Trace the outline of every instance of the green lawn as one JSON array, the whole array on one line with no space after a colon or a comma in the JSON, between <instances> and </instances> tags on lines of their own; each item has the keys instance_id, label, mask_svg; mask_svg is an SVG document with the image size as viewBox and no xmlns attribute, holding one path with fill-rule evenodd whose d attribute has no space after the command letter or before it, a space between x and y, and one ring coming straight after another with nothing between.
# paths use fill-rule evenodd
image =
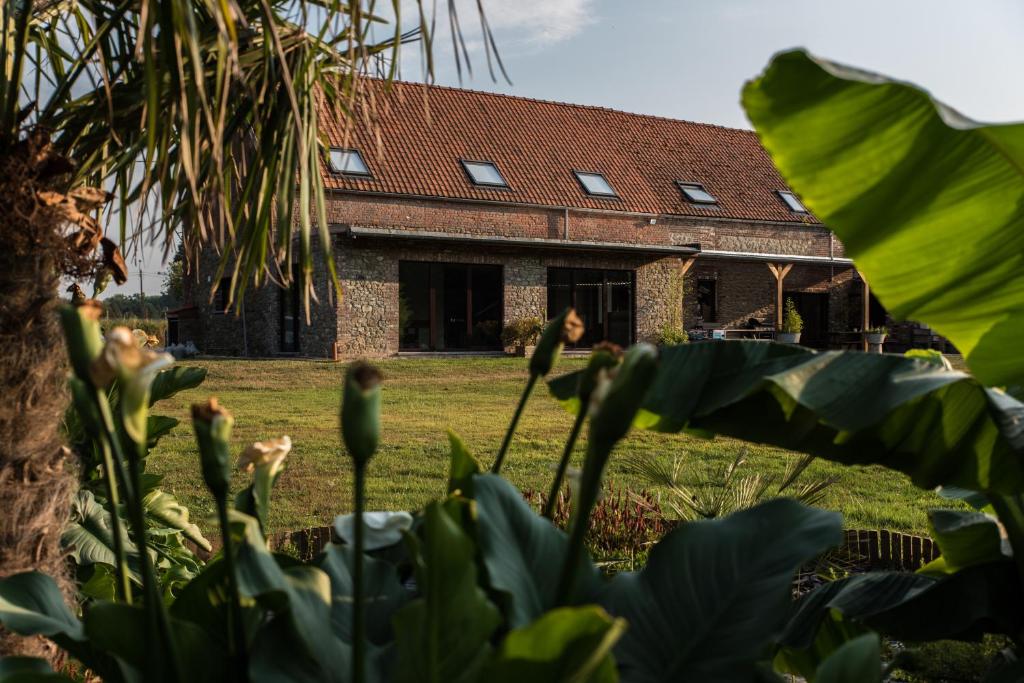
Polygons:
<instances>
[{"instance_id":1,"label":"green lawn","mask_svg":"<svg viewBox=\"0 0 1024 683\"><path fill-rule=\"evenodd\" d=\"M202 360L189 363L209 368L205 384L158 405L158 413L175 416L184 421L152 453L150 471L166 474L165 486L190 508L201 523L212 514L212 506L203 486L188 417L188 405L213 394L235 415L234 439L239 453L249 442L286 434L295 442L286 470L275 488L271 526L277 531L325 524L350 507L350 465L340 448L337 430L341 364L304 360ZM486 466L497 449L526 376L523 359L471 359L392 359L379 363L385 373L382 445L370 468L368 499L369 509L412 509L443 493L447 466L446 428L458 432ZM818 460L805 477L838 476L839 480L830 490L824 506L843 512L848 527L924 530L926 508L942 504L936 494L913 487L904 475L879 468L842 467ZM749 447L748 472L781 473L792 454L782 450L721 438L710 441L679 435L634 432L621 444L608 469L614 485L637 488L641 483L624 472L621 456L631 452L653 458L687 457L690 466L687 477L694 481L732 460L740 448ZM572 419L540 386L528 406L508 456L505 474L520 487L545 491ZM562 359L556 372L580 367L580 359ZM236 489L245 483L241 474L233 481Z\"/></svg>"}]
</instances>

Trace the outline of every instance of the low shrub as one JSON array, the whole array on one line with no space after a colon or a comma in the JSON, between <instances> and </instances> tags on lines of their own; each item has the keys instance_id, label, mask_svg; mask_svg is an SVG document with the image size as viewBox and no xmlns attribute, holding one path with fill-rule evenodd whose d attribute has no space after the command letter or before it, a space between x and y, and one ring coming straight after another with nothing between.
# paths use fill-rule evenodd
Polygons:
<instances>
[{"instance_id":1,"label":"low shrub","mask_svg":"<svg viewBox=\"0 0 1024 683\"><path fill-rule=\"evenodd\" d=\"M536 344L544 327L544 323L539 317L517 319L510 322L504 327L501 333L501 340L504 346L530 346Z\"/></svg>"},{"instance_id":2,"label":"low shrub","mask_svg":"<svg viewBox=\"0 0 1024 683\"><path fill-rule=\"evenodd\" d=\"M129 317L127 318L102 318L100 321L101 330L105 334L115 327L126 327L131 330L140 329L149 335L156 336L160 341L160 345L164 344L166 339L167 325L166 319L162 318L153 318L149 319L143 318Z\"/></svg>"},{"instance_id":3,"label":"low shrub","mask_svg":"<svg viewBox=\"0 0 1024 683\"><path fill-rule=\"evenodd\" d=\"M656 345L660 347L671 346L687 343L689 339L687 332L680 327L667 324L657 333L652 341Z\"/></svg>"},{"instance_id":4,"label":"low shrub","mask_svg":"<svg viewBox=\"0 0 1024 683\"><path fill-rule=\"evenodd\" d=\"M798 311L794 301L790 297L785 301L782 332L787 333L797 334L801 332L805 323Z\"/></svg>"}]
</instances>

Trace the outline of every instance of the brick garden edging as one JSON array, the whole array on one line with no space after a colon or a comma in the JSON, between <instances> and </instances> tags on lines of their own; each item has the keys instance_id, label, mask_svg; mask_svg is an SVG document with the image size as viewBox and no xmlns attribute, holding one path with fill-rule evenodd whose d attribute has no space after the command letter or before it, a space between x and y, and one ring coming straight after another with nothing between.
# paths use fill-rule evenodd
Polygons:
<instances>
[{"instance_id":1,"label":"brick garden edging","mask_svg":"<svg viewBox=\"0 0 1024 683\"><path fill-rule=\"evenodd\" d=\"M844 531L844 542L836 552L847 557L859 570L872 571L876 570L915 571L925 564L937 558L941 553L932 538L886 530L865 530L851 529ZM289 548L305 562L316 557L328 543L339 540L331 526L321 526L300 530L273 534L270 538L271 547L275 549Z\"/></svg>"}]
</instances>

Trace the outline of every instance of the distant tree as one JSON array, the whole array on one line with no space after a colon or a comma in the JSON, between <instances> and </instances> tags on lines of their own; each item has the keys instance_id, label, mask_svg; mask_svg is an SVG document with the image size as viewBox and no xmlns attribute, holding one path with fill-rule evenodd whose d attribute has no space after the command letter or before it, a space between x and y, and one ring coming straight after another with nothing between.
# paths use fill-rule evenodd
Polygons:
<instances>
[{"instance_id":1,"label":"distant tree","mask_svg":"<svg viewBox=\"0 0 1024 683\"><path fill-rule=\"evenodd\" d=\"M184 300L183 279L185 253L183 244L179 244L176 254L168 266L163 282L162 295L169 298L172 304L176 306L182 304Z\"/></svg>"}]
</instances>

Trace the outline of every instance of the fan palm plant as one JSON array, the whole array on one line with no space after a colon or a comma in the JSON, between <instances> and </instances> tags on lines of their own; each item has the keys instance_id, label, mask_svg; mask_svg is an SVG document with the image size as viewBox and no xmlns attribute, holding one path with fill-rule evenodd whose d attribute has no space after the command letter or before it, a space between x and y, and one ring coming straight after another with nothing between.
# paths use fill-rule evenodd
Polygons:
<instances>
[{"instance_id":1,"label":"fan palm plant","mask_svg":"<svg viewBox=\"0 0 1024 683\"><path fill-rule=\"evenodd\" d=\"M128 276L119 245L138 243L145 234L170 248L179 238L192 259L205 244L221 254L221 270L231 276L231 299L237 306L247 286L273 281L288 286L294 273L280 265L298 261L307 312L312 298L312 245L317 237L326 245L318 111L372 118L372 101L361 84L363 75L395 77L399 45L421 38L426 76L432 75L431 38L434 17L417 1L412 31L402 31L401 0L383 3L390 21L380 19L373 0L344 3L337 0L4 0L2 11L0 105L0 269L2 360L0 367L0 510L0 577L34 567L54 576L62 576L59 540L73 485L57 430L65 403L62 352L55 310L61 278L96 277L98 291L110 277L121 283ZM467 56L452 1L448 9L460 72ZM488 57L497 56L481 9L480 16Z\"/></svg>"}]
</instances>

